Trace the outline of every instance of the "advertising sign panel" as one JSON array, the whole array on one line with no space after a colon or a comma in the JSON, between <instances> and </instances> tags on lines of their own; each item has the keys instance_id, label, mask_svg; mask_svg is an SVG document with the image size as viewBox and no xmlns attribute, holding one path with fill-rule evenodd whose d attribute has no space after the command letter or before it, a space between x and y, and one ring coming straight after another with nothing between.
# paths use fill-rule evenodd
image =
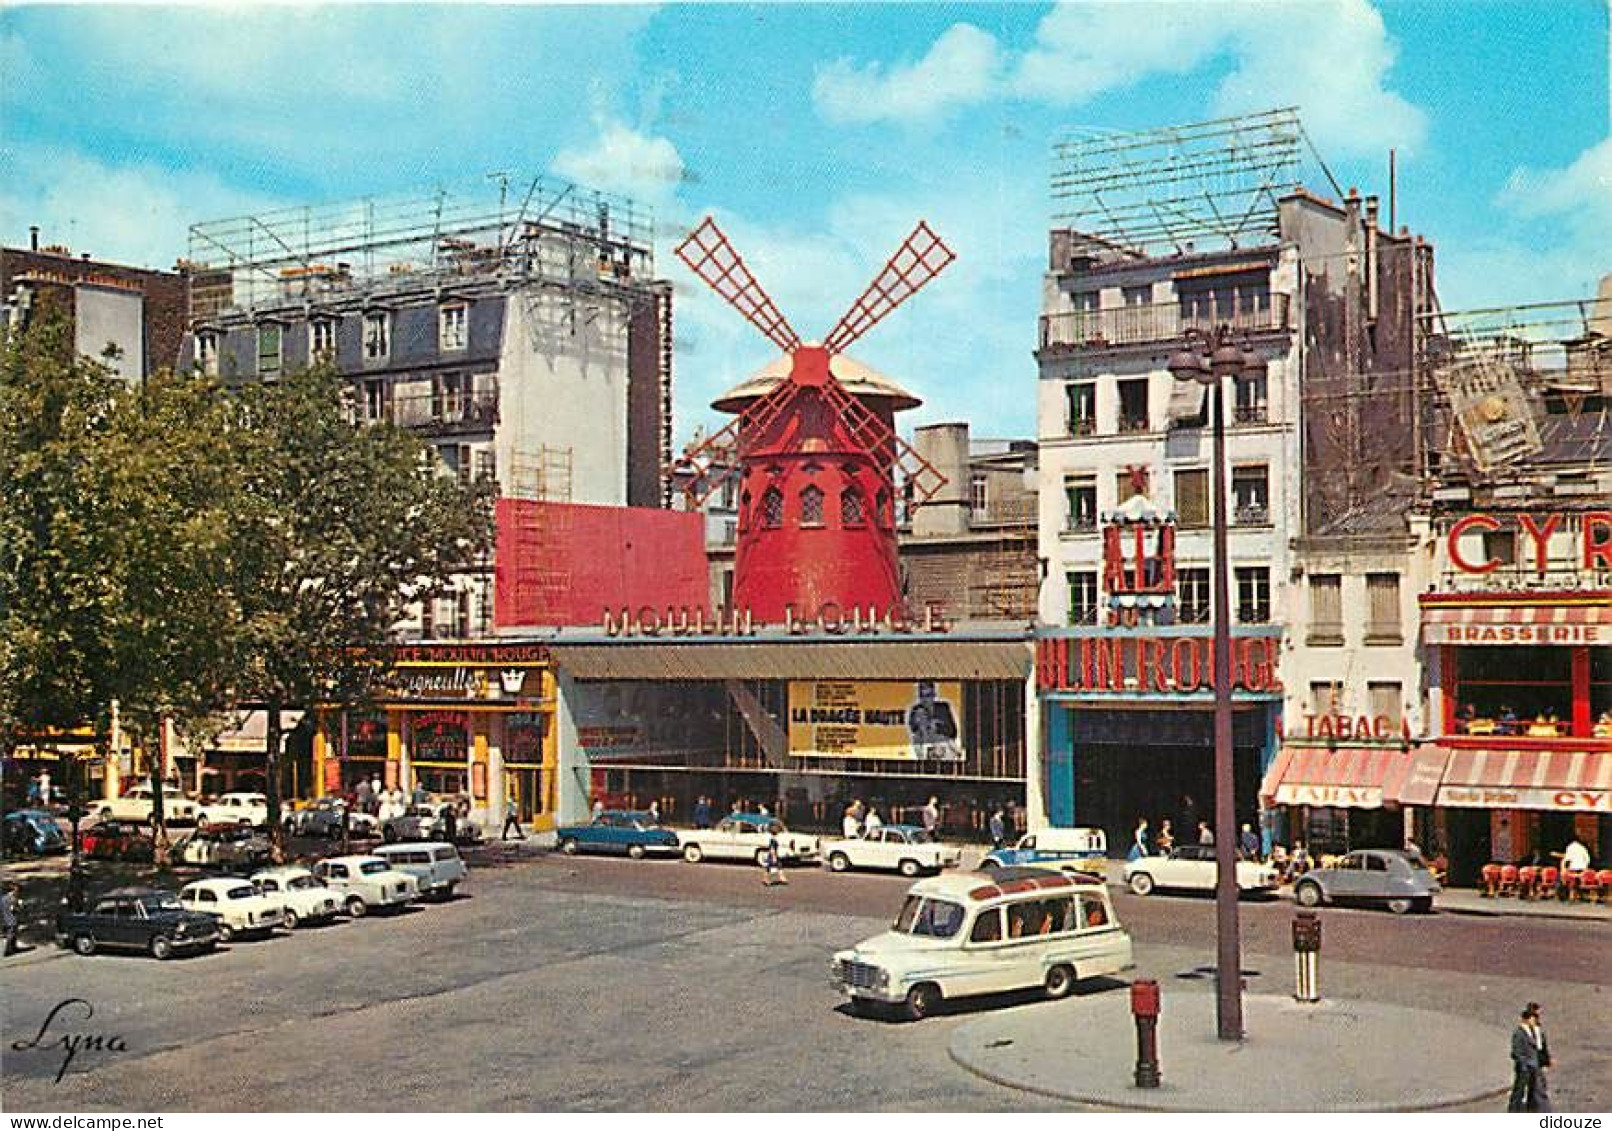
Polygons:
<instances>
[{"instance_id":1,"label":"advertising sign panel","mask_svg":"<svg viewBox=\"0 0 1612 1131\"><path fill-rule=\"evenodd\" d=\"M899 761L960 761L964 760L962 686L960 682L834 681L792 681L789 686L789 750L796 757L854 758Z\"/></svg>"}]
</instances>

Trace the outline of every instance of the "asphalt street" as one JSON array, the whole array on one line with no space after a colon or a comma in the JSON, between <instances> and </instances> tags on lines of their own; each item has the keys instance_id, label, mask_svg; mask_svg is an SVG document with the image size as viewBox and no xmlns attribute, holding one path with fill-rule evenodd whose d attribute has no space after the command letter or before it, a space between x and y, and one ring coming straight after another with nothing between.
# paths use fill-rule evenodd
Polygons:
<instances>
[{"instance_id":1,"label":"asphalt street","mask_svg":"<svg viewBox=\"0 0 1612 1131\"><path fill-rule=\"evenodd\" d=\"M897 877L793 869L787 888L763 888L758 870L744 866L549 856L474 869L465 895L453 902L231 947L180 962L43 950L5 961L2 1099L7 1110L1044 1110L1058 1104L977 1078L947 1059L951 1030L983 1011L1020 1009L1034 997L988 999L916 1025L852 1017L827 979L830 953L883 928L907 883ZM1612 997L1604 985L1607 924L1473 918L1446 914L1401 919L1376 911L1326 910L1323 991L1329 995L1401 1002L1505 1025L1523 1000L1544 1001L1557 1061L1557 1110L1598 1110L1612 1104ZM1213 962L1213 905L1206 899L1117 895L1117 907L1137 941L1138 973L1161 979L1166 996L1207 992L1198 968ZM1279 994L1290 987L1289 904L1245 904L1249 988ZM100 1035L101 1049L82 1042L58 1084L65 1033ZM1090 1010L1091 995L1125 991L1100 983L1050 1009ZM88 1001L61 1011L37 1047L26 1047L58 1002ZM1427 1062L1407 1071L1438 1071L1438 1036L1429 1033ZM1130 1041L1129 1031L1091 1039Z\"/></svg>"}]
</instances>

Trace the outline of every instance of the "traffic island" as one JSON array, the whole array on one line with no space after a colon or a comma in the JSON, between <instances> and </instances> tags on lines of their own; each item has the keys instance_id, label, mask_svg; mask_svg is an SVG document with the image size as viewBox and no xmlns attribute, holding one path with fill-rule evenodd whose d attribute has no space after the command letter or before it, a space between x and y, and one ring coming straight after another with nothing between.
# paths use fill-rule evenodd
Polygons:
<instances>
[{"instance_id":1,"label":"traffic island","mask_svg":"<svg viewBox=\"0 0 1612 1131\"><path fill-rule=\"evenodd\" d=\"M948 1053L958 1065L996 1084L1095 1107L1128 1110L1219 1112L1260 1111L1422 1111L1453 1107L1505 1095L1511 1078L1508 1030L1440 1012L1367 1001L1329 1001L1303 1005L1286 996L1248 995L1244 998L1246 1037L1241 1043L1217 1040L1213 992L1165 992L1156 1030L1161 1083L1152 1089L1136 1087L1136 1042L1128 992L1110 991L983 1015L961 1024L952 1035Z\"/></svg>"}]
</instances>

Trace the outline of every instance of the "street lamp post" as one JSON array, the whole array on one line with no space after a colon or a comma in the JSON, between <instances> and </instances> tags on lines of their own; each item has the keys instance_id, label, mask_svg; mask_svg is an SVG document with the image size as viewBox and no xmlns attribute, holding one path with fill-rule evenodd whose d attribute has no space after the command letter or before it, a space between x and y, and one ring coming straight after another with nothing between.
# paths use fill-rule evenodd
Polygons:
<instances>
[{"instance_id":1,"label":"street lamp post","mask_svg":"<svg viewBox=\"0 0 1612 1131\"><path fill-rule=\"evenodd\" d=\"M1212 425L1213 623L1214 743L1217 954L1217 1027L1220 1040L1239 1041L1243 1038L1238 893L1235 872L1237 841L1232 715L1232 672L1230 638L1230 586L1227 539L1227 499L1223 385L1226 377L1255 376L1265 369L1263 358L1235 344L1228 326L1209 334L1191 330L1184 348L1169 358L1168 369L1177 380L1197 382L1207 387Z\"/></svg>"}]
</instances>

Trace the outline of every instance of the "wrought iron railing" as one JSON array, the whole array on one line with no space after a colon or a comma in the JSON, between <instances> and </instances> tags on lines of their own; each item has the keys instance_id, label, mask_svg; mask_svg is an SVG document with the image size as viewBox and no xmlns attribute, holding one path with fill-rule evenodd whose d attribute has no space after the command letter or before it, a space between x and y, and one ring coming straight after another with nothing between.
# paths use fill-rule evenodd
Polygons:
<instances>
[{"instance_id":1,"label":"wrought iron railing","mask_svg":"<svg viewBox=\"0 0 1612 1131\"><path fill-rule=\"evenodd\" d=\"M1040 317L1040 345L1042 349L1098 348L1178 339L1190 329L1207 331L1222 325L1247 333L1288 330L1290 295L1272 294L1268 303L1251 309L1183 308L1179 302L1125 306L1093 311L1070 311Z\"/></svg>"}]
</instances>

